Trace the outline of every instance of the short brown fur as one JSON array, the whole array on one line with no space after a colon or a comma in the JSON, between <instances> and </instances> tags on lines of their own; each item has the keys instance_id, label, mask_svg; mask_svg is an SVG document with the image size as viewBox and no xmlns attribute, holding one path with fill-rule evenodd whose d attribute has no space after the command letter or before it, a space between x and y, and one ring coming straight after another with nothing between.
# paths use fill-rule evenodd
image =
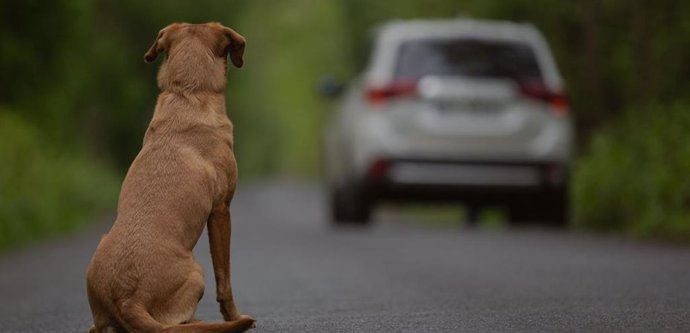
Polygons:
<instances>
[{"instance_id":1,"label":"short brown fur","mask_svg":"<svg viewBox=\"0 0 690 333\"><path fill-rule=\"evenodd\" d=\"M230 281L230 236L231 230L229 206L236 187L237 167L233 152L232 124L226 114L224 92L226 84L228 54L235 67L243 66L244 38L231 29L216 23L198 24L174 23L162 30L145 56L147 63L155 60L160 53L166 52L167 56L158 72L158 85L161 91L140 152L133 162L122 185L116 219L110 231L102 237L87 271L87 291L94 322L91 332L243 332L254 326L254 319L239 313L234 303ZM217 298L225 323L204 323L194 320L196 306L204 291L203 271L191 252L207 225L215 277Z\"/></svg>"}]
</instances>

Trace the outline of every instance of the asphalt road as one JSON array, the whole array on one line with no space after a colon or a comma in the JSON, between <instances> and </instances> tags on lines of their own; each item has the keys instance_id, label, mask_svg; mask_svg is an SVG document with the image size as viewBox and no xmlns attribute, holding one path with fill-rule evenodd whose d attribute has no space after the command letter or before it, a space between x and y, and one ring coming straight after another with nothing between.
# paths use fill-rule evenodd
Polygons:
<instances>
[{"instance_id":1,"label":"asphalt road","mask_svg":"<svg viewBox=\"0 0 690 333\"><path fill-rule=\"evenodd\" d=\"M241 187L233 204L233 285L240 310L258 319L257 332L444 332L637 331L644 332L669 331L690 332L690 248L647 244L614 238L534 229L502 230L489 229L431 228L387 218L367 230L330 228L324 216L322 192L315 186L285 183L268 183ZM85 332L91 323L84 287L84 270L100 236L111 220L78 234L0 256L0 332ZM198 309L198 316L205 320L221 320L216 305L207 241L204 237L197 247L196 256L206 269L207 292Z\"/></svg>"}]
</instances>

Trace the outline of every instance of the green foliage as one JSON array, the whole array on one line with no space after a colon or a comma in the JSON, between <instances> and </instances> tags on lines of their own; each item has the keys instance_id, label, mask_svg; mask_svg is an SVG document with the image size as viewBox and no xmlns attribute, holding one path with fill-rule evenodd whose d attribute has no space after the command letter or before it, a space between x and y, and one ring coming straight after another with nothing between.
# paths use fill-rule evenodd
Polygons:
<instances>
[{"instance_id":1,"label":"green foliage","mask_svg":"<svg viewBox=\"0 0 690 333\"><path fill-rule=\"evenodd\" d=\"M0 155L2 159L2 167L0 172L0 245L1 249L40 237L67 232L76 228L83 224L86 218L93 218L94 214L113 209L116 197L118 181L109 168L81 154L56 151L35 127L4 109L0 109L0 134L12 140L0 140Z\"/></svg>"},{"instance_id":2,"label":"green foliage","mask_svg":"<svg viewBox=\"0 0 690 333\"><path fill-rule=\"evenodd\" d=\"M245 67L240 70L230 70L228 111L235 125L236 149L241 177L252 177L271 175L312 177L317 173L321 126L329 108L316 94L316 84L322 75L329 73L342 76L349 74L351 70L347 52L349 48L344 19L340 9L333 1L292 0L283 2L265 1L253 1L247 5L239 20L231 24L248 39Z\"/></svg>"},{"instance_id":3,"label":"green foliage","mask_svg":"<svg viewBox=\"0 0 690 333\"><path fill-rule=\"evenodd\" d=\"M2 48L0 54L0 71L4 78L0 83L0 101L7 103L12 103L23 100L32 94L43 91L56 82L45 78L57 75L61 68L59 63L72 38L85 28L83 18L87 9L85 0L69 0L43 1L38 0L16 1L0 0L0 39L2 43Z\"/></svg>"},{"instance_id":4,"label":"green foliage","mask_svg":"<svg viewBox=\"0 0 690 333\"><path fill-rule=\"evenodd\" d=\"M660 104L645 108L631 109L622 121L595 135L588 151L579 159L574 178L573 194L575 209L574 223L579 226L634 235L686 241L690 240L690 182L687 177L690 166L690 147L687 143L690 124L690 103L684 102L667 106Z\"/></svg>"}]
</instances>

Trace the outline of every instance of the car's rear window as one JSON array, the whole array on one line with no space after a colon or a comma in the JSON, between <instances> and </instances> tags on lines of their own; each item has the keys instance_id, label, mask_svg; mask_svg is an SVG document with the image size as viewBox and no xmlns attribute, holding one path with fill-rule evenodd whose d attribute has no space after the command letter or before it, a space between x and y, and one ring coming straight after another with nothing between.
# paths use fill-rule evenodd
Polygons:
<instances>
[{"instance_id":1,"label":"car's rear window","mask_svg":"<svg viewBox=\"0 0 690 333\"><path fill-rule=\"evenodd\" d=\"M474 78L505 78L517 81L541 79L541 73L536 58L532 49L528 44L517 42L471 39L425 39L404 42L400 48L396 71L396 77L407 79L418 79L426 75L443 76L454 76Z\"/></svg>"}]
</instances>

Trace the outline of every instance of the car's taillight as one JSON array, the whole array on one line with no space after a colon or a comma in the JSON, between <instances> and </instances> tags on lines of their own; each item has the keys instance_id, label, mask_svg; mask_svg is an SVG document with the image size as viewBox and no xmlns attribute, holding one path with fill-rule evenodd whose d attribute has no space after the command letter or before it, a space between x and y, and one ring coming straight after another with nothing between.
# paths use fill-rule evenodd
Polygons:
<instances>
[{"instance_id":1,"label":"car's taillight","mask_svg":"<svg viewBox=\"0 0 690 333\"><path fill-rule=\"evenodd\" d=\"M384 178L387 174L390 168L391 164L389 160L383 159L378 159L371 164L368 171L369 178L373 180L379 180Z\"/></svg>"},{"instance_id":2,"label":"car's taillight","mask_svg":"<svg viewBox=\"0 0 690 333\"><path fill-rule=\"evenodd\" d=\"M519 83L519 88L522 95L529 98L545 102L549 104L553 113L558 116L563 116L567 115L569 107L568 99L565 93L552 91L539 81L527 81Z\"/></svg>"},{"instance_id":3,"label":"car's taillight","mask_svg":"<svg viewBox=\"0 0 690 333\"><path fill-rule=\"evenodd\" d=\"M567 176L567 171L565 167L559 163L552 163L546 166L546 174L548 181L552 184L562 184L565 180Z\"/></svg>"},{"instance_id":4,"label":"car's taillight","mask_svg":"<svg viewBox=\"0 0 690 333\"><path fill-rule=\"evenodd\" d=\"M369 87L366 92L366 96L368 101L373 104L379 104L384 103L393 98L408 96L413 96L417 94L417 82L413 80L397 80L385 86L377 87Z\"/></svg>"}]
</instances>

